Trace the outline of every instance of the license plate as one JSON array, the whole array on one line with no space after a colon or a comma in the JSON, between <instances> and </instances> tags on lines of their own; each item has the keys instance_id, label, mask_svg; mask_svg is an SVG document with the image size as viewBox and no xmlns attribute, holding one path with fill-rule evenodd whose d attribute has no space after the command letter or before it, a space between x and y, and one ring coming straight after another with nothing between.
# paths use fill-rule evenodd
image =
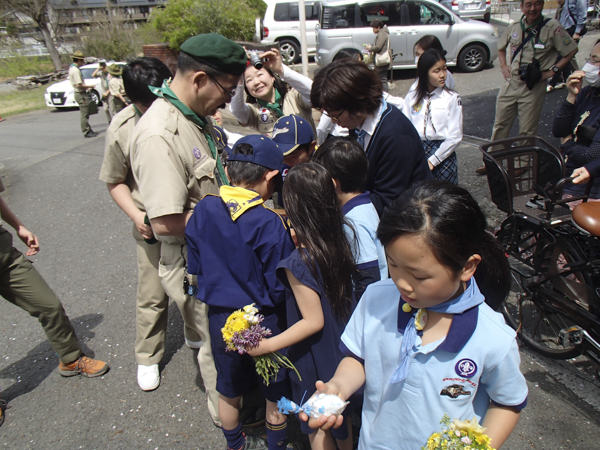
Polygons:
<instances>
[{"instance_id":1,"label":"license plate","mask_svg":"<svg viewBox=\"0 0 600 450\"><path fill-rule=\"evenodd\" d=\"M61 99L55 98L51 100L54 102L52 103L56 104L60 104L62 103Z\"/></svg>"},{"instance_id":2,"label":"license plate","mask_svg":"<svg viewBox=\"0 0 600 450\"><path fill-rule=\"evenodd\" d=\"M478 9L480 5L477 3L472 3L468 4L465 4L465 9L470 10L474 9Z\"/></svg>"}]
</instances>

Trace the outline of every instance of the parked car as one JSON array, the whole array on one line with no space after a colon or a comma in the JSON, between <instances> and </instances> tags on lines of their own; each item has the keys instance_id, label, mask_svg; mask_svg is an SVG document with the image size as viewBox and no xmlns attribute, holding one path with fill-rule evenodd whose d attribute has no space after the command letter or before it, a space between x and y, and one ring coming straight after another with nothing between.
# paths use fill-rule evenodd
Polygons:
<instances>
[{"instance_id":1,"label":"parked car","mask_svg":"<svg viewBox=\"0 0 600 450\"><path fill-rule=\"evenodd\" d=\"M491 14L491 0L440 0L441 4L458 16L463 19L475 19L482 20L488 23L490 22Z\"/></svg>"},{"instance_id":2,"label":"parked car","mask_svg":"<svg viewBox=\"0 0 600 450\"><path fill-rule=\"evenodd\" d=\"M74 98L74 90L68 79L58 82L46 88L45 99L47 107L62 108L68 108L79 107ZM92 77L93 72L99 67L98 63L84 65L80 68L86 85L95 86L90 91L91 98L98 106L102 106L102 97L104 89L101 83L101 79ZM117 62L116 64L123 68L126 64L126 62ZM106 63L109 65L115 62L113 61Z\"/></svg>"},{"instance_id":3,"label":"parked car","mask_svg":"<svg viewBox=\"0 0 600 450\"><path fill-rule=\"evenodd\" d=\"M262 28L262 38L261 43L268 45L278 42L282 53L287 55L289 61L295 63L299 62L301 57L299 10L297 1L289 0L265 0L267 7L263 21ZM305 1L306 25L308 55L313 55L316 50L316 41L315 28L318 23L318 7L314 1Z\"/></svg>"},{"instance_id":4,"label":"parked car","mask_svg":"<svg viewBox=\"0 0 600 450\"><path fill-rule=\"evenodd\" d=\"M317 28L317 51L315 59L319 66L323 67L330 63L339 50L346 47L351 47L362 51L365 44L372 44L375 38L369 23L376 18L382 20L389 28L391 48L395 56L393 63L394 69L416 68L413 50L415 43L422 37L429 34L437 36L445 49L448 66L458 66L460 70L467 72L475 72L483 69L487 63L497 59L498 35L494 27L481 21L463 20L436 1L428 0L382 1L358 1L339 0L320 2L320 22Z\"/></svg>"}]
</instances>

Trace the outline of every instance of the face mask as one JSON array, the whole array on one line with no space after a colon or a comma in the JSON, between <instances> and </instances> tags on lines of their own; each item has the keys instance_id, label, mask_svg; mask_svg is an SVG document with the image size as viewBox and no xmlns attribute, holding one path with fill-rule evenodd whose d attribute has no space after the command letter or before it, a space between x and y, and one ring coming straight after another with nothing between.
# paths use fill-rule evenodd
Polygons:
<instances>
[{"instance_id":1,"label":"face mask","mask_svg":"<svg viewBox=\"0 0 600 450\"><path fill-rule=\"evenodd\" d=\"M419 56L415 56L415 65L417 65L419 60Z\"/></svg>"},{"instance_id":2,"label":"face mask","mask_svg":"<svg viewBox=\"0 0 600 450\"><path fill-rule=\"evenodd\" d=\"M600 87L600 68L590 63L586 63L581 70L584 72L584 80L590 85L594 87Z\"/></svg>"}]
</instances>

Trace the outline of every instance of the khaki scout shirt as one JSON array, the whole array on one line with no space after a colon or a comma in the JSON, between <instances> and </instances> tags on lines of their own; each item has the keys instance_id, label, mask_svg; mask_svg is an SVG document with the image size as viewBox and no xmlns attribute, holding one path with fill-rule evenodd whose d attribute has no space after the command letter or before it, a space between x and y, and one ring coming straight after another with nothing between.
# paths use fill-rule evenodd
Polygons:
<instances>
[{"instance_id":1,"label":"khaki scout shirt","mask_svg":"<svg viewBox=\"0 0 600 450\"><path fill-rule=\"evenodd\" d=\"M137 208L143 211L145 210L142 203L138 187L131 170L130 153L129 145L134 129L140 118L136 112L134 105L130 105L124 109L112 118L110 125L107 131L105 143L105 152L99 178L102 182L113 184L121 183L125 182L131 191L134 202Z\"/></svg>"},{"instance_id":2,"label":"khaki scout shirt","mask_svg":"<svg viewBox=\"0 0 600 450\"><path fill-rule=\"evenodd\" d=\"M119 92L123 97L123 98L127 99L127 98L124 87L122 78L114 77L112 77L109 81L109 86L110 94L114 96L116 96Z\"/></svg>"},{"instance_id":3,"label":"khaki scout shirt","mask_svg":"<svg viewBox=\"0 0 600 450\"><path fill-rule=\"evenodd\" d=\"M163 98L158 98L140 119L134 131L130 144L131 165L135 180L138 184L141 198L150 219L192 210L205 194L219 194L219 186L215 175L216 165L205 137L199 127L187 119L178 109ZM156 236L162 242L184 244L186 239L169 236ZM212 132L212 125L207 121L210 127Z\"/></svg>"},{"instance_id":4,"label":"khaki scout shirt","mask_svg":"<svg viewBox=\"0 0 600 450\"><path fill-rule=\"evenodd\" d=\"M518 79L519 65L531 63L534 57L540 62L540 67L541 71L547 71L554 65L558 54L565 56L578 48L577 45L556 19L552 19L540 29L539 38L534 37L530 39L516 57L511 65L511 73L513 77ZM507 27L498 44L499 49L507 49L507 63L510 63L514 53L522 42L523 37L526 38L529 33L522 31L520 21L517 21ZM536 48L533 47L537 44Z\"/></svg>"},{"instance_id":5,"label":"khaki scout shirt","mask_svg":"<svg viewBox=\"0 0 600 450\"><path fill-rule=\"evenodd\" d=\"M247 126L256 130L261 134L271 137L274 125L278 118L275 115L271 110L256 103L257 104L248 104L250 114ZM316 130L312 114L312 108L306 104L300 93L293 89L286 93L282 109L285 116L293 114L302 117L310 123L313 129L313 132L316 137Z\"/></svg>"},{"instance_id":6,"label":"khaki scout shirt","mask_svg":"<svg viewBox=\"0 0 600 450\"><path fill-rule=\"evenodd\" d=\"M71 85L75 90L77 92L86 92L86 89L81 89L76 87L77 84L84 84L84 80L80 68L75 65L71 65L69 68L68 75L69 81Z\"/></svg>"}]
</instances>

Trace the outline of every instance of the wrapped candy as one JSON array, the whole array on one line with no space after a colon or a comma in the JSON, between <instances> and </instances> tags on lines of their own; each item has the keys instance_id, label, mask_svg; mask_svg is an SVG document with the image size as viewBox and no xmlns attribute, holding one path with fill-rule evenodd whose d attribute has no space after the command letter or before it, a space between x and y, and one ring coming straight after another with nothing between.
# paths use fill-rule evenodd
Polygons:
<instances>
[{"instance_id":1,"label":"wrapped candy","mask_svg":"<svg viewBox=\"0 0 600 450\"><path fill-rule=\"evenodd\" d=\"M301 412L305 412L310 417L314 419L318 418L322 416L337 415L341 414L349 402L343 402L338 396L330 394L319 393L311 398L301 406L299 406L287 398L283 397L278 401L278 408L280 413L287 414L293 414Z\"/></svg>"}]
</instances>

